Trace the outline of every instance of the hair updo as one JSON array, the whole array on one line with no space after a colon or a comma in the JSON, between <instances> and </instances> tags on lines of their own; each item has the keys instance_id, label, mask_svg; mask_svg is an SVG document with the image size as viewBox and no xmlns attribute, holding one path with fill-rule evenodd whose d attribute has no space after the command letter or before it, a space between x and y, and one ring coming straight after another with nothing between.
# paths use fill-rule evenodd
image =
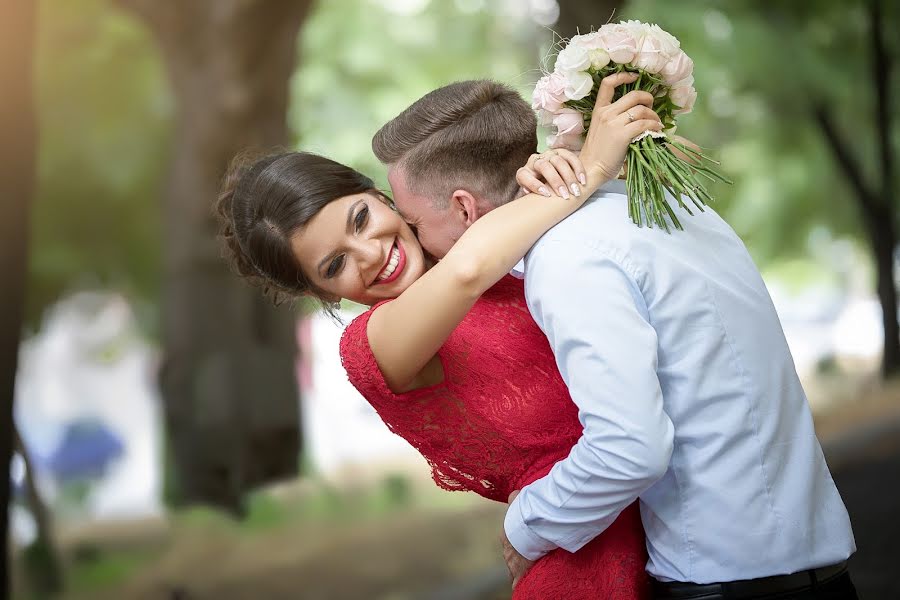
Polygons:
<instances>
[{"instance_id":1,"label":"hair updo","mask_svg":"<svg viewBox=\"0 0 900 600\"><path fill-rule=\"evenodd\" d=\"M324 292L315 286L302 271L291 246L291 238L327 204L344 196L367 192L382 196L371 179L351 168L316 154L301 152L283 152L263 156L244 153L235 157L226 173L216 204L220 238L224 243L225 257L237 274L258 287L277 305L305 294L311 294L318 298L328 310Z\"/></svg>"}]
</instances>

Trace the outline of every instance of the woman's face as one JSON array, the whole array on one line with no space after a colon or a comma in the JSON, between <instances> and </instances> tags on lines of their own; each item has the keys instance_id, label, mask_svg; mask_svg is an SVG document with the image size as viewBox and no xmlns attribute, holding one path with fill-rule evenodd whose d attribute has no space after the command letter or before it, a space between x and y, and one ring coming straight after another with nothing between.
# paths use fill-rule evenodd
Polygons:
<instances>
[{"instance_id":1,"label":"woman's face","mask_svg":"<svg viewBox=\"0 0 900 600\"><path fill-rule=\"evenodd\" d=\"M379 197L369 193L361 193L342 197L328 204L292 238L292 247L303 271L316 286L330 295L369 305L398 296L425 272L425 261L422 249L409 226Z\"/></svg>"}]
</instances>

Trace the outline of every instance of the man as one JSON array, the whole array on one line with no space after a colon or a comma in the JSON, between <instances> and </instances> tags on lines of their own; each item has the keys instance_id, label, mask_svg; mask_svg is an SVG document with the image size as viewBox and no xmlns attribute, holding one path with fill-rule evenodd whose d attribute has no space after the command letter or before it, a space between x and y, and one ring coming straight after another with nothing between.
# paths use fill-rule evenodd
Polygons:
<instances>
[{"instance_id":1,"label":"man","mask_svg":"<svg viewBox=\"0 0 900 600\"><path fill-rule=\"evenodd\" d=\"M671 233L634 226L628 218L624 182L615 180L604 186L581 210L552 229L529 252L523 263L528 309L549 340L585 430L568 457L512 500L505 519L506 557L515 584L535 559L558 547L575 552L609 526L624 508L639 498L649 554L648 568L658 598L766 598L770 597L856 598L844 561L856 550L848 515L831 478L813 428L811 415L773 305L763 282L741 240L713 210L680 218L685 230ZM386 165L397 208L416 229L423 248L439 259L478 217L517 196L516 171L536 149L535 120L530 107L513 91L489 80L454 83L427 94L382 128L373 139L374 152Z\"/></svg>"}]
</instances>

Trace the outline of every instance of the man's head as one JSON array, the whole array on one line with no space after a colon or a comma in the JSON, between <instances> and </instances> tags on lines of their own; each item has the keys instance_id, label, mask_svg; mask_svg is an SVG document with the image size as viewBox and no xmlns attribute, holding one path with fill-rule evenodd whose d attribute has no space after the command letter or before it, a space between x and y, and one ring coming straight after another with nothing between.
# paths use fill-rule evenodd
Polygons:
<instances>
[{"instance_id":1,"label":"man's head","mask_svg":"<svg viewBox=\"0 0 900 600\"><path fill-rule=\"evenodd\" d=\"M380 129L372 140L373 151L379 159L389 167L388 176L397 208L416 229L423 248L437 258L443 257L470 224L488 211L515 198L518 188L514 174L537 148L536 121L533 111L517 92L504 85L488 80L474 80L454 83L428 93Z\"/></svg>"}]
</instances>

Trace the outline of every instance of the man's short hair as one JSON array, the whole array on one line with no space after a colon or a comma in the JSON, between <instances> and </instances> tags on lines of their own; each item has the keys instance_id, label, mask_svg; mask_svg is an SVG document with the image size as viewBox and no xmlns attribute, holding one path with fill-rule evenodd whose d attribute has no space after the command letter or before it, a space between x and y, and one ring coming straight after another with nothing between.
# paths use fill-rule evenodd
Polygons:
<instances>
[{"instance_id":1,"label":"man's short hair","mask_svg":"<svg viewBox=\"0 0 900 600\"><path fill-rule=\"evenodd\" d=\"M536 119L531 107L517 92L505 85L489 80L468 80L446 85L425 95L380 129L372 140L373 151L381 162L401 169L411 192L430 198L435 209L445 210L453 191L465 189L497 206L512 200L518 189L514 174L537 149Z\"/></svg>"}]
</instances>

